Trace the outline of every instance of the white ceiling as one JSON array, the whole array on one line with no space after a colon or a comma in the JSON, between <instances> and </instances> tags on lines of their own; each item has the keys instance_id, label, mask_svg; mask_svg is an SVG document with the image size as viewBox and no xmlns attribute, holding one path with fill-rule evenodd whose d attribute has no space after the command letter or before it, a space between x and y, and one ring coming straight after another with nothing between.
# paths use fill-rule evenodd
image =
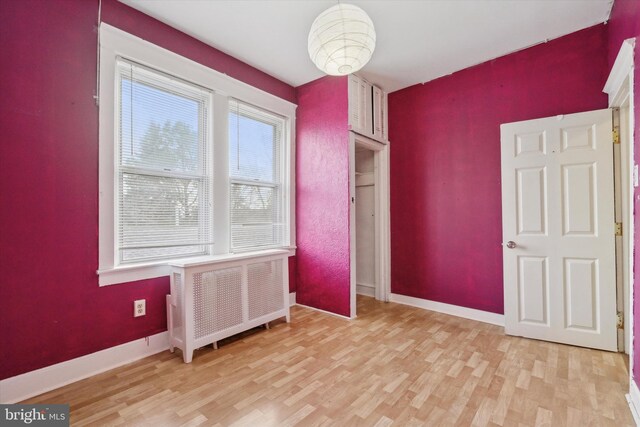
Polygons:
<instances>
[{"instance_id":1,"label":"white ceiling","mask_svg":"<svg viewBox=\"0 0 640 427\"><path fill-rule=\"evenodd\" d=\"M377 45L372 59L359 74L390 92L418 83L426 82L482 62L606 21L614 0L347 0L364 9L373 20L377 35ZM299 86L324 75L312 64L307 52L307 37L312 22L321 11L336 4L338 0L119 0L293 86Z\"/></svg>"}]
</instances>

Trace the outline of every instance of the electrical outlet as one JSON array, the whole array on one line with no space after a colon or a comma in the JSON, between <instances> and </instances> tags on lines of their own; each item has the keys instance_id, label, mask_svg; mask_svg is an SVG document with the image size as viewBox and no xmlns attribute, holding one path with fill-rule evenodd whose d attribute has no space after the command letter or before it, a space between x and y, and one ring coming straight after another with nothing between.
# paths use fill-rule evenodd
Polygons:
<instances>
[{"instance_id":1,"label":"electrical outlet","mask_svg":"<svg viewBox=\"0 0 640 427\"><path fill-rule=\"evenodd\" d=\"M145 298L140 300L135 300L134 303L134 317L146 316L146 302Z\"/></svg>"}]
</instances>

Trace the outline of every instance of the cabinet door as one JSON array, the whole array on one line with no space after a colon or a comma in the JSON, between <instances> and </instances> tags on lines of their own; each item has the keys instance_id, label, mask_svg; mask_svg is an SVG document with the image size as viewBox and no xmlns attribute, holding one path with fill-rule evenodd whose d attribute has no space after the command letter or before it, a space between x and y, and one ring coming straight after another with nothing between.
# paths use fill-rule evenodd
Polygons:
<instances>
[{"instance_id":1,"label":"cabinet door","mask_svg":"<svg viewBox=\"0 0 640 427\"><path fill-rule=\"evenodd\" d=\"M373 131L372 126L372 101L371 86L369 83L355 75L349 75L348 89L349 105L349 121L350 129L364 135L371 136Z\"/></svg>"},{"instance_id":2,"label":"cabinet door","mask_svg":"<svg viewBox=\"0 0 640 427\"><path fill-rule=\"evenodd\" d=\"M384 92L379 88L373 85L373 137L379 140L384 140L383 134L384 128L383 124L384 122L383 110L384 102Z\"/></svg>"},{"instance_id":3,"label":"cabinet door","mask_svg":"<svg viewBox=\"0 0 640 427\"><path fill-rule=\"evenodd\" d=\"M383 142L388 141L388 94L385 92L383 92L382 101L383 99L382 106L382 115L381 113L382 120L381 124L382 130L382 138Z\"/></svg>"}]
</instances>

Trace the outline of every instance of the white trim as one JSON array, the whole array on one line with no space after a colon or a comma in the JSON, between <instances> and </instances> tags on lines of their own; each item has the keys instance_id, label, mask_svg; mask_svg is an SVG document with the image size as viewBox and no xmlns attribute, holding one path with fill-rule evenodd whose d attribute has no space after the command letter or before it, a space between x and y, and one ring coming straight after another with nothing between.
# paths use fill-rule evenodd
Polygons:
<instances>
[{"instance_id":1,"label":"white trim","mask_svg":"<svg viewBox=\"0 0 640 427\"><path fill-rule=\"evenodd\" d=\"M357 315L357 307L356 284L357 277L356 272L357 259L356 228L356 208L355 199L356 195L355 172L355 134L350 131L349 140L349 198L349 246L350 254L349 258L350 270L350 318L354 319Z\"/></svg>"},{"instance_id":2,"label":"white trim","mask_svg":"<svg viewBox=\"0 0 640 427\"><path fill-rule=\"evenodd\" d=\"M616 204L620 203L623 234L621 238L621 251L616 253L617 262L621 262L622 271L619 279L622 283L617 284L617 291L621 291L623 299L622 306L617 308L624 313L623 346L624 351L629 354L631 346L633 307L631 303L632 298L634 261L633 257L634 249L634 186L633 182L634 158L633 129L633 97L632 93L633 75L631 74L614 97L616 103L610 106L615 107L620 107L619 120L620 145L615 149L619 151L619 161L615 165L621 169L615 173L620 177L620 186L616 190L616 196L621 200L616 200Z\"/></svg>"},{"instance_id":3,"label":"white trim","mask_svg":"<svg viewBox=\"0 0 640 427\"><path fill-rule=\"evenodd\" d=\"M234 262L248 259L265 257L286 255L287 257L291 256L290 251L285 249L271 249L267 250L239 253L225 254L203 257L197 257L179 260L168 261L167 264L174 267L185 268L189 268L199 266L205 266L209 267L213 264L217 264L229 262Z\"/></svg>"},{"instance_id":4,"label":"white trim","mask_svg":"<svg viewBox=\"0 0 640 427\"><path fill-rule=\"evenodd\" d=\"M312 310L316 311L333 316L341 318L347 320L352 320L352 318L324 310L309 306L298 303L295 305L302 307Z\"/></svg>"},{"instance_id":5,"label":"white trim","mask_svg":"<svg viewBox=\"0 0 640 427\"><path fill-rule=\"evenodd\" d=\"M99 286L103 286L124 283L153 278L168 276L169 274L169 269L167 263L163 263L142 265L127 266L123 266L103 271L98 269L97 273L99 277Z\"/></svg>"},{"instance_id":6,"label":"white trim","mask_svg":"<svg viewBox=\"0 0 640 427\"><path fill-rule=\"evenodd\" d=\"M459 317L491 324L504 327L504 315L494 313L465 307L454 305L418 298L398 294L390 293L390 301L423 309L442 313Z\"/></svg>"},{"instance_id":7,"label":"white trim","mask_svg":"<svg viewBox=\"0 0 640 427\"><path fill-rule=\"evenodd\" d=\"M230 252L230 237L231 233L230 220L229 197L229 148L227 143L218 144L217 141L228 141L228 130L229 98L222 94L214 93L213 118L213 122L210 128L213 127L213 137L214 145L213 149L209 151L213 157L210 163L213 167L212 175L213 177L213 197L210 199L213 204L212 226L213 236L215 243L212 247L212 254L224 254Z\"/></svg>"},{"instance_id":8,"label":"white trim","mask_svg":"<svg viewBox=\"0 0 640 427\"><path fill-rule=\"evenodd\" d=\"M356 287L356 292L358 295L362 295L375 298L375 287L374 285L366 284L357 284Z\"/></svg>"},{"instance_id":9,"label":"white trim","mask_svg":"<svg viewBox=\"0 0 640 427\"><path fill-rule=\"evenodd\" d=\"M379 172L377 176L378 180L376 184L377 188L378 205L380 216L377 226L376 232L380 237L379 271L380 285L377 289L380 293L380 300L390 302L391 287L390 246L390 142L387 140L384 148L377 153Z\"/></svg>"},{"instance_id":10,"label":"white trim","mask_svg":"<svg viewBox=\"0 0 640 427\"><path fill-rule=\"evenodd\" d=\"M623 41L611 71L605 84L603 91L609 95L610 107L613 99L627 77L634 64L634 54L635 38L631 38Z\"/></svg>"},{"instance_id":11,"label":"white trim","mask_svg":"<svg viewBox=\"0 0 640 427\"><path fill-rule=\"evenodd\" d=\"M297 305L296 304L296 292L290 292L289 295L289 307Z\"/></svg>"},{"instance_id":12,"label":"white trim","mask_svg":"<svg viewBox=\"0 0 640 427\"><path fill-rule=\"evenodd\" d=\"M636 424L636 426L640 426L640 391L634 381L632 380L630 384L630 388L629 393L625 395L631 411L633 417Z\"/></svg>"},{"instance_id":13,"label":"white trim","mask_svg":"<svg viewBox=\"0 0 640 427\"><path fill-rule=\"evenodd\" d=\"M273 255L278 255L287 253L289 257L295 255L295 249L270 249L266 250L240 253L228 253L217 255L179 259L139 265L126 265L103 271L98 269L99 281L100 286L117 284L159 277L169 276L170 272L170 266L181 266L179 267L192 266L198 264L215 264L257 257Z\"/></svg>"},{"instance_id":14,"label":"white trim","mask_svg":"<svg viewBox=\"0 0 640 427\"><path fill-rule=\"evenodd\" d=\"M634 208L635 202L634 189L634 170L636 166L634 158L635 125L634 77L635 60L634 55L635 39L628 39L623 41L603 91L608 94L610 107L623 107L626 114L626 129L621 129L621 159L623 175L622 197L623 205L623 265L624 292L625 350L629 355L629 394L626 396L636 425L640 425L640 392L634 378L634 353L633 342L635 338L634 321L634 282L633 277L635 248L634 243ZM621 114L621 128L625 121Z\"/></svg>"},{"instance_id":15,"label":"white trim","mask_svg":"<svg viewBox=\"0 0 640 427\"><path fill-rule=\"evenodd\" d=\"M155 335L133 341L43 368L0 381L0 403L4 404L20 402L24 400L115 368L169 349L169 337L167 331Z\"/></svg>"}]
</instances>

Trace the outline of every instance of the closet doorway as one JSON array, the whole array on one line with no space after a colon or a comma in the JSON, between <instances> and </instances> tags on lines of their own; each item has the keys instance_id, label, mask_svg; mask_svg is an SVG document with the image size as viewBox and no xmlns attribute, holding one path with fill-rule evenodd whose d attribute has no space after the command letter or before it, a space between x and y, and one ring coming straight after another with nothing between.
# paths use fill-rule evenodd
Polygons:
<instances>
[{"instance_id":1,"label":"closet doorway","mask_svg":"<svg viewBox=\"0 0 640 427\"><path fill-rule=\"evenodd\" d=\"M375 191L374 168L374 151L356 144L355 151L355 178L356 246L356 294L375 297L376 282L375 277Z\"/></svg>"},{"instance_id":2,"label":"closet doorway","mask_svg":"<svg viewBox=\"0 0 640 427\"><path fill-rule=\"evenodd\" d=\"M389 253L389 145L377 142L350 131L350 189L351 207L350 211L351 265L351 317L356 317L356 295L364 295L388 302L390 292Z\"/></svg>"}]
</instances>

